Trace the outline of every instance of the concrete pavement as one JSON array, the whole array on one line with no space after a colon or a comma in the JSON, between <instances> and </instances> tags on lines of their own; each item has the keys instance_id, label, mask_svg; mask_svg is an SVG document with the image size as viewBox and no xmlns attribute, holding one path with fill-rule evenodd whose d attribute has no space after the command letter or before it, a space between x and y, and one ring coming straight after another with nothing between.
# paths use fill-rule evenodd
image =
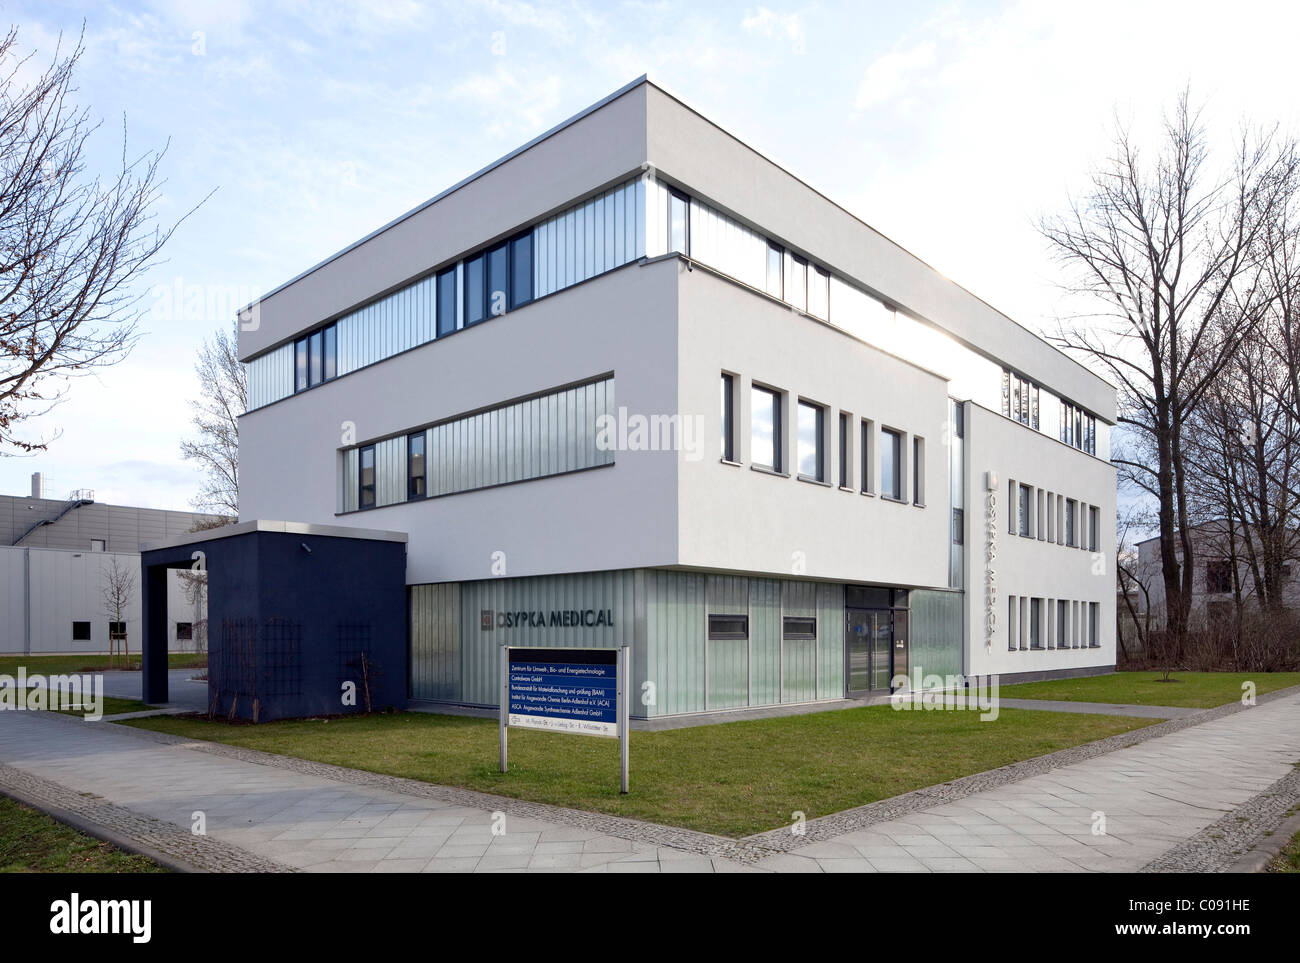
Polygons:
<instances>
[{"instance_id":1,"label":"concrete pavement","mask_svg":"<svg viewBox=\"0 0 1300 963\"><path fill-rule=\"evenodd\" d=\"M588 872L723 871L1134 871L1178 847L1194 846L1207 827L1284 781L1300 758L1300 692L1289 692L1245 710L1178 721L1184 727L1129 745L1023 777L985 773L983 788L949 802L919 803L891 818L863 819L864 825L830 836L811 831L808 844L784 831L740 841L389 777L49 714L0 712L0 789L105 823L125 841L162 851L184 845L188 862L216 869L276 867L314 871L584 871ZM206 824L203 838L189 832L199 812ZM808 824L842 825L844 814Z\"/></svg>"}]
</instances>

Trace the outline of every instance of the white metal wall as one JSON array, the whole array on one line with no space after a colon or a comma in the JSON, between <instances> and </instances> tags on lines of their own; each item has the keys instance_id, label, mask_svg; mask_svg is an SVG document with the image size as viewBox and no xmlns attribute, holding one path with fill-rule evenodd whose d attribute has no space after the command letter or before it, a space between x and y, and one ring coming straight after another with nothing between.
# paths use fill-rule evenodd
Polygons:
<instances>
[{"instance_id":1,"label":"white metal wall","mask_svg":"<svg viewBox=\"0 0 1300 963\"><path fill-rule=\"evenodd\" d=\"M246 363L248 409L253 410L292 394L294 389L294 347L291 342Z\"/></svg>"}]
</instances>

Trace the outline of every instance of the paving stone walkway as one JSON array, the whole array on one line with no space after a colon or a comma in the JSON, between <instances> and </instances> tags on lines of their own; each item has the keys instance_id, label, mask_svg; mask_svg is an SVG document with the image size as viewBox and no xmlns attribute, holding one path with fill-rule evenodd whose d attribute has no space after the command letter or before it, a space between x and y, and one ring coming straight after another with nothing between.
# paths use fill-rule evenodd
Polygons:
<instances>
[{"instance_id":1,"label":"paving stone walkway","mask_svg":"<svg viewBox=\"0 0 1300 963\"><path fill-rule=\"evenodd\" d=\"M99 822L125 840L167 854L195 868L216 870L421 871L745 872L750 871L1104 871L1221 869L1300 796L1300 779L1288 779L1300 757L1300 690L1264 697L1256 708L1223 707L812 821L800 837L785 829L739 840L439 786L232 747L44 713L0 712L0 789ZM207 835L194 838L189 829L201 811ZM1230 834L1214 826L1250 826Z\"/></svg>"}]
</instances>

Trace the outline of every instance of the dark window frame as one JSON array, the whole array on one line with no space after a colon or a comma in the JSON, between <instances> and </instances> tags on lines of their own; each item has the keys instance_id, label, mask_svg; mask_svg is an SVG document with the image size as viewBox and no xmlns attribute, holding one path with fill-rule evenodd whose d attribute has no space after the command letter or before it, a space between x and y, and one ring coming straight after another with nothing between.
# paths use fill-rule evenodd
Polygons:
<instances>
[{"instance_id":1,"label":"dark window frame","mask_svg":"<svg viewBox=\"0 0 1300 963\"><path fill-rule=\"evenodd\" d=\"M667 226L666 239L669 253L678 253L685 257L689 258L691 241L690 197L686 193L670 186L667 190L666 208ZM684 249L680 251L673 247L672 241L673 225L673 206L674 200L682 202L684 210L684 218L683 229Z\"/></svg>"},{"instance_id":2,"label":"dark window frame","mask_svg":"<svg viewBox=\"0 0 1300 963\"><path fill-rule=\"evenodd\" d=\"M375 445L369 444L358 448L358 495L357 500L358 510L365 510L377 507L377 469ZM371 463L372 481L368 486L365 482L365 464L367 452L369 454ZM370 494L370 503L366 504L365 497L368 489Z\"/></svg>"},{"instance_id":3,"label":"dark window frame","mask_svg":"<svg viewBox=\"0 0 1300 963\"><path fill-rule=\"evenodd\" d=\"M751 463L760 469L782 474L784 439L782 421L782 403L783 393L776 389L757 384L751 384ZM754 392L762 392L770 396L772 400L773 429L772 452L772 464L758 461L752 448L754 422L752 402Z\"/></svg>"},{"instance_id":4,"label":"dark window frame","mask_svg":"<svg viewBox=\"0 0 1300 963\"><path fill-rule=\"evenodd\" d=\"M804 616L783 616L782 623L782 641L815 641L817 637L817 618Z\"/></svg>"},{"instance_id":5,"label":"dark window frame","mask_svg":"<svg viewBox=\"0 0 1300 963\"><path fill-rule=\"evenodd\" d=\"M422 430L410 433L406 436L407 444L407 500L419 500L428 497L428 448L426 432ZM413 470L415 455L413 451L413 447L417 440L421 448L420 456L422 469L418 477Z\"/></svg>"},{"instance_id":6,"label":"dark window frame","mask_svg":"<svg viewBox=\"0 0 1300 963\"><path fill-rule=\"evenodd\" d=\"M825 420L826 408L818 403L804 399L798 399L796 411L796 433L799 433L800 415L806 408L814 413L815 451L815 474L807 474L802 471L802 454L797 438L796 451L796 465L798 477L819 482L826 482Z\"/></svg>"},{"instance_id":7,"label":"dark window frame","mask_svg":"<svg viewBox=\"0 0 1300 963\"><path fill-rule=\"evenodd\" d=\"M847 489L849 486L849 473L848 469L849 457L849 447L850 415L845 412L839 412L839 450L840 454L839 465L839 487Z\"/></svg>"},{"instance_id":8,"label":"dark window frame","mask_svg":"<svg viewBox=\"0 0 1300 963\"><path fill-rule=\"evenodd\" d=\"M453 265L435 274L435 338L442 338L458 331L457 322L459 315L456 289L457 265ZM449 303L444 303L444 283L450 284ZM444 319L445 307L450 307L450 318Z\"/></svg>"},{"instance_id":9,"label":"dark window frame","mask_svg":"<svg viewBox=\"0 0 1300 963\"><path fill-rule=\"evenodd\" d=\"M73 620L71 641L92 641L91 621L87 620Z\"/></svg>"},{"instance_id":10,"label":"dark window frame","mask_svg":"<svg viewBox=\"0 0 1300 963\"><path fill-rule=\"evenodd\" d=\"M721 396L720 400L721 410L721 457L723 461L735 463L735 376L724 371L721 375Z\"/></svg>"},{"instance_id":11,"label":"dark window frame","mask_svg":"<svg viewBox=\"0 0 1300 963\"><path fill-rule=\"evenodd\" d=\"M193 623L189 622L179 622L178 620L177 625L176 637L178 641L193 641ZM184 631L182 634L182 627Z\"/></svg>"},{"instance_id":12,"label":"dark window frame","mask_svg":"<svg viewBox=\"0 0 1300 963\"><path fill-rule=\"evenodd\" d=\"M880 496L897 501L903 501L903 433L897 430L881 427L881 465ZM885 477L885 452L887 447L891 449L893 460L892 482Z\"/></svg>"},{"instance_id":13,"label":"dark window frame","mask_svg":"<svg viewBox=\"0 0 1300 963\"><path fill-rule=\"evenodd\" d=\"M294 394L305 391L334 380L338 377L337 350L337 329L336 322L313 329L294 340Z\"/></svg>"},{"instance_id":14,"label":"dark window frame","mask_svg":"<svg viewBox=\"0 0 1300 963\"><path fill-rule=\"evenodd\" d=\"M749 637L749 621L748 614L719 614L709 613L707 617L707 640L712 641L747 641ZM733 624L740 628L723 628L729 624Z\"/></svg>"}]
</instances>

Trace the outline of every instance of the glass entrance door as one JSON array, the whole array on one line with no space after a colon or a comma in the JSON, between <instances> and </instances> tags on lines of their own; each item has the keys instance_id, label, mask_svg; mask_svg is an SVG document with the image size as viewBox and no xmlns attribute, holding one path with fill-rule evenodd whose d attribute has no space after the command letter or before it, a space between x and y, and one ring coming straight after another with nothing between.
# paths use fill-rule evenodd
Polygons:
<instances>
[{"instance_id":1,"label":"glass entrance door","mask_svg":"<svg viewBox=\"0 0 1300 963\"><path fill-rule=\"evenodd\" d=\"M849 694L879 693L891 691L891 681L895 676L907 674L909 666L908 625L908 610L899 608L882 608L878 609L846 609L846 631L848 662Z\"/></svg>"}]
</instances>

